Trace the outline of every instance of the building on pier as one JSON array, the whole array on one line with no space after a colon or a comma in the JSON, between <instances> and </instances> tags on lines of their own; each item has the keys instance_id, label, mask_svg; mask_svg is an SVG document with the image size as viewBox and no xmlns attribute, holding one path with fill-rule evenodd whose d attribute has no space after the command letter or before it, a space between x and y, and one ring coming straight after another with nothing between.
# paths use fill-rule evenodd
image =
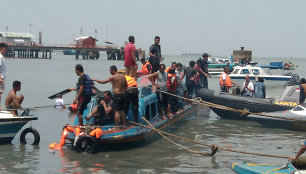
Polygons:
<instances>
[{"instance_id":1,"label":"building on pier","mask_svg":"<svg viewBox=\"0 0 306 174\"><path fill-rule=\"evenodd\" d=\"M28 46L32 45L32 38L34 38L34 36L32 34L28 33L22 33L6 32L0 32L0 42L7 43L9 45L19 45Z\"/></svg>"}]
</instances>

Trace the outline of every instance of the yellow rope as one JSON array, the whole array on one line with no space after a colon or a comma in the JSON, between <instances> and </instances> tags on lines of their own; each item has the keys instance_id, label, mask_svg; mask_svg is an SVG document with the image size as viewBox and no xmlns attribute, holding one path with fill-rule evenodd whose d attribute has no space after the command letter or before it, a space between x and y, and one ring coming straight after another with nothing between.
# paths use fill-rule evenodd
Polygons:
<instances>
[{"instance_id":1,"label":"yellow rope","mask_svg":"<svg viewBox=\"0 0 306 174\"><path fill-rule=\"evenodd\" d=\"M156 129L150 122L143 117L140 117L151 127L147 127L150 129L155 131L156 132L165 139L175 145L189 152L203 155L204 156L210 156L214 155L217 151L218 150L213 150L213 148L211 153L201 152L194 150L191 149L181 145L173 141L161 133L161 131Z\"/></svg>"}]
</instances>

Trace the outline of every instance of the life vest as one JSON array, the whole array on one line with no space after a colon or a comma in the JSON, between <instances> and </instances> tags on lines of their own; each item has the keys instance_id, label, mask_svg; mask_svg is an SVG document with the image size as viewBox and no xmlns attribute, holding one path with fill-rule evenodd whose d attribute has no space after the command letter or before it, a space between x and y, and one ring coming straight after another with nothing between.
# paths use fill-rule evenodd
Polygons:
<instances>
[{"instance_id":1,"label":"life vest","mask_svg":"<svg viewBox=\"0 0 306 174\"><path fill-rule=\"evenodd\" d=\"M151 62L146 62L146 64L142 65L142 73L145 75L150 73L149 69L147 67L149 64L151 67L152 68L151 64L149 63Z\"/></svg>"},{"instance_id":2,"label":"life vest","mask_svg":"<svg viewBox=\"0 0 306 174\"><path fill-rule=\"evenodd\" d=\"M89 135L94 137L99 138L103 133L102 129L98 128L97 128L93 130L92 130Z\"/></svg>"},{"instance_id":3,"label":"life vest","mask_svg":"<svg viewBox=\"0 0 306 174\"><path fill-rule=\"evenodd\" d=\"M177 89L177 83L176 74L174 74L168 73L167 78L167 91L176 91ZM174 83L171 83L172 76L173 77L175 77Z\"/></svg>"},{"instance_id":4,"label":"life vest","mask_svg":"<svg viewBox=\"0 0 306 174\"><path fill-rule=\"evenodd\" d=\"M226 75L226 86L230 88L231 88L231 79L227 73ZM224 86L222 76L225 72L223 72L222 74L221 72L220 81L220 86Z\"/></svg>"},{"instance_id":5,"label":"life vest","mask_svg":"<svg viewBox=\"0 0 306 174\"><path fill-rule=\"evenodd\" d=\"M127 76L126 74L125 79L126 77L127 86L128 88L133 87L137 87L137 83L134 78L130 77L132 76Z\"/></svg>"},{"instance_id":6,"label":"life vest","mask_svg":"<svg viewBox=\"0 0 306 174\"><path fill-rule=\"evenodd\" d=\"M169 72L169 71L171 67L169 67L165 69L165 72Z\"/></svg>"},{"instance_id":7,"label":"life vest","mask_svg":"<svg viewBox=\"0 0 306 174\"><path fill-rule=\"evenodd\" d=\"M83 95L91 95L92 93L93 83L92 81L87 74L84 74L86 78L84 86L84 90ZM80 88L80 84L77 84L77 92L78 92Z\"/></svg>"}]
</instances>

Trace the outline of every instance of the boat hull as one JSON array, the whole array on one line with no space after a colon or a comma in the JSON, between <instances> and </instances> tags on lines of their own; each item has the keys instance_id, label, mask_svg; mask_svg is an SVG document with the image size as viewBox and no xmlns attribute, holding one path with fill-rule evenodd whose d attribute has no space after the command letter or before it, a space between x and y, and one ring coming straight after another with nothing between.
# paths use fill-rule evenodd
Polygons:
<instances>
[{"instance_id":1,"label":"boat hull","mask_svg":"<svg viewBox=\"0 0 306 174\"><path fill-rule=\"evenodd\" d=\"M7 117L8 114L7 113L3 114L5 115L4 118L0 118L0 144L6 144L11 142L14 138L18 131L26 124L30 121L33 120L37 120L37 117L28 117L30 116L22 117L10 117L12 116ZM3 115L2 112L0 115Z\"/></svg>"},{"instance_id":2,"label":"boat hull","mask_svg":"<svg viewBox=\"0 0 306 174\"><path fill-rule=\"evenodd\" d=\"M281 174L279 173L286 174L294 174L295 171L297 171L294 167L290 162L287 165L283 166L272 165L264 164L258 164L243 162L245 163L232 163L230 167L235 173L240 174L261 174L265 173L270 174Z\"/></svg>"},{"instance_id":3,"label":"boat hull","mask_svg":"<svg viewBox=\"0 0 306 174\"><path fill-rule=\"evenodd\" d=\"M285 110L290 109L293 107L287 106L277 105L271 102L270 100L266 99L259 99L237 95L225 94L218 94L214 95L214 93L212 90L202 89L198 92L198 95L202 100L216 104L229 107L234 109L241 110L247 109L251 112L257 113L266 112L282 111ZM242 115L241 112L237 112L226 110L221 109L213 107L210 107L216 114L222 118L232 119L243 120L250 120L250 118L246 116L248 114Z\"/></svg>"}]
</instances>

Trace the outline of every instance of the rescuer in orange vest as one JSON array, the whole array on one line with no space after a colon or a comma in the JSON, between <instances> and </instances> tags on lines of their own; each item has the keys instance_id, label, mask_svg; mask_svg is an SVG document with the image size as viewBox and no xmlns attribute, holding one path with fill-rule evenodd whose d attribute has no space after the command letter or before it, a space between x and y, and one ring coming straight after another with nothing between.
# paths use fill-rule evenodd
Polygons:
<instances>
[{"instance_id":1,"label":"rescuer in orange vest","mask_svg":"<svg viewBox=\"0 0 306 174\"><path fill-rule=\"evenodd\" d=\"M166 67L165 72L169 72L170 69L174 69L174 71L177 67L177 63L176 62L172 62L171 65L172 66L167 68Z\"/></svg>"},{"instance_id":2,"label":"rescuer in orange vest","mask_svg":"<svg viewBox=\"0 0 306 174\"><path fill-rule=\"evenodd\" d=\"M139 91L137 87L137 83L135 79L130 76L125 76L127 84L126 99L125 112L127 115L129 108L129 107L132 102L132 107L134 119L134 122L138 122L138 113L139 101L138 97Z\"/></svg>"},{"instance_id":3,"label":"rescuer in orange vest","mask_svg":"<svg viewBox=\"0 0 306 174\"><path fill-rule=\"evenodd\" d=\"M142 71L143 75L145 75L150 74L152 69L152 65L147 61L146 62L145 58L143 58L140 60L142 64Z\"/></svg>"},{"instance_id":4,"label":"rescuer in orange vest","mask_svg":"<svg viewBox=\"0 0 306 174\"><path fill-rule=\"evenodd\" d=\"M234 82L231 81L231 79L228 74L229 72L229 68L227 65L225 68L224 66L224 71L222 74L221 72L220 81L221 92L225 92L228 93L230 88L231 88L231 84L233 84L239 87L239 85Z\"/></svg>"}]
</instances>

